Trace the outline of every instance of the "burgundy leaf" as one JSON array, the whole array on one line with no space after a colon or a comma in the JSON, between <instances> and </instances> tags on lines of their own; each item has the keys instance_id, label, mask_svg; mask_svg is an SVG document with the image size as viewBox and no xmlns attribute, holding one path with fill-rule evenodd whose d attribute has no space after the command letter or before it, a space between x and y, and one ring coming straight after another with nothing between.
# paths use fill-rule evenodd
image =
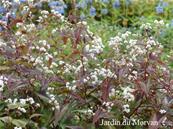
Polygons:
<instances>
[{"instance_id":1,"label":"burgundy leaf","mask_svg":"<svg viewBox=\"0 0 173 129\"><path fill-rule=\"evenodd\" d=\"M85 103L85 100L79 95L75 93L72 93L71 91L71 96L78 100L79 100L80 103Z\"/></svg>"},{"instance_id":2,"label":"burgundy leaf","mask_svg":"<svg viewBox=\"0 0 173 129\"><path fill-rule=\"evenodd\" d=\"M105 79L102 84L103 84L101 88L102 94L101 98L102 98L103 101L107 101L107 100L109 96L109 87L110 87L109 83L110 83L109 79Z\"/></svg>"},{"instance_id":3,"label":"burgundy leaf","mask_svg":"<svg viewBox=\"0 0 173 129\"><path fill-rule=\"evenodd\" d=\"M93 122L94 124L99 121L100 117L101 118L107 117L107 113L105 112L100 108L95 112L95 115L93 117Z\"/></svg>"}]
</instances>

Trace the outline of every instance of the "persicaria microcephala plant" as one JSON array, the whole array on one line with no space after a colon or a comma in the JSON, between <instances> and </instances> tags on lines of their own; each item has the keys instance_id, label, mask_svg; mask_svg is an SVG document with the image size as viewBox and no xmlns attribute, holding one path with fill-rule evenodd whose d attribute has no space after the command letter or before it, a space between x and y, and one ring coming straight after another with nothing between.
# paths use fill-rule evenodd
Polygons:
<instances>
[{"instance_id":1,"label":"persicaria microcephala plant","mask_svg":"<svg viewBox=\"0 0 173 129\"><path fill-rule=\"evenodd\" d=\"M143 24L139 33L134 33L127 31L123 33L119 33L108 41L108 43L103 43L101 38L91 32L86 22L80 22L72 23L66 18L60 14L54 13L44 10L39 10L39 16L33 21L34 15L29 6L24 9L29 14L25 18L18 20L14 20L11 25L2 32L0 47L0 57L1 63L0 74L0 81L1 115L0 117L2 128L14 129L43 128L50 128L54 129L68 127L75 125L81 128L93 128L99 127L99 123L101 119L110 119L115 118L120 120L125 119L130 119L137 120L137 119L158 121L157 129L163 125L167 127L172 126L172 92L173 82L170 69L161 59L163 46L156 40L152 32L155 28L159 31L160 27L164 25L163 21L155 21L156 27L149 24Z\"/></svg>"}]
</instances>

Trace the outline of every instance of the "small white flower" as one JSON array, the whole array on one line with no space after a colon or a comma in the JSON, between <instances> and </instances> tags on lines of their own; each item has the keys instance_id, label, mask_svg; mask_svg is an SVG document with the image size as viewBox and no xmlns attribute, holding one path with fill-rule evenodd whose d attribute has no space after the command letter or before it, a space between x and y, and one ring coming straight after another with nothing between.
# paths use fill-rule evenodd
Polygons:
<instances>
[{"instance_id":1,"label":"small white flower","mask_svg":"<svg viewBox=\"0 0 173 129\"><path fill-rule=\"evenodd\" d=\"M40 107L40 104L38 103L37 102L35 106L37 107Z\"/></svg>"},{"instance_id":2,"label":"small white flower","mask_svg":"<svg viewBox=\"0 0 173 129\"><path fill-rule=\"evenodd\" d=\"M58 29L56 28L52 30L52 34L56 33Z\"/></svg>"},{"instance_id":3,"label":"small white flower","mask_svg":"<svg viewBox=\"0 0 173 129\"><path fill-rule=\"evenodd\" d=\"M64 64L64 61L61 61L60 59L59 64L60 65Z\"/></svg>"},{"instance_id":4,"label":"small white flower","mask_svg":"<svg viewBox=\"0 0 173 129\"><path fill-rule=\"evenodd\" d=\"M135 90L129 87L125 87L127 88L121 88L123 89L123 93L122 94L124 99L128 100L129 101L134 101L135 98L133 94L131 93Z\"/></svg>"},{"instance_id":5,"label":"small white flower","mask_svg":"<svg viewBox=\"0 0 173 129\"><path fill-rule=\"evenodd\" d=\"M128 104L124 104L126 105L123 105L123 111L127 113L131 112L130 111L129 105Z\"/></svg>"},{"instance_id":6,"label":"small white flower","mask_svg":"<svg viewBox=\"0 0 173 129\"><path fill-rule=\"evenodd\" d=\"M21 104L25 105L26 103L26 99L21 99L19 100Z\"/></svg>"},{"instance_id":7,"label":"small white flower","mask_svg":"<svg viewBox=\"0 0 173 129\"><path fill-rule=\"evenodd\" d=\"M90 47L88 43L85 47L85 52L89 52Z\"/></svg>"},{"instance_id":8,"label":"small white flower","mask_svg":"<svg viewBox=\"0 0 173 129\"><path fill-rule=\"evenodd\" d=\"M46 52L46 49L43 47L41 47L40 50L42 52Z\"/></svg>"},{"instance_id":9,"label":"small white flower","mask_svg":"<svg viewBox=\"0 0 173 129\"><path fill-rule=\"evenodd\" d=\"M26 98L28 99L26 100L30 102L30 104L34 104L35 102L33 98L32 97L28 97L30 98Z\"/></svg>"},{"instance_id":10,"label":"small white flower","mask_svg":"<svg viewBox=\"0 0 173 129\"><path fill-rule=\"evenodd\" d=\"M25 108L18 107L18 110L24 113L26 113L26 112Z\"/></svg>"},{"instance_id":11,"label":"small white flower","mask_svg":"<svg viewBox=\"0 0 173 129\"><path fill-rule=\"evenodd\" d=\"M111 97L115 96L116 92L114 88L112 88L109 94L109 97Z\"/></svg>"},{"instance_id":12,"label":"small white flower","mask_svg":"<svg viewBox=\"0 0 173 129\"><path fill-rule=\"evenodd\" d=\"M18 100L16 97L13 101L13 104L15 104L19 101Z\"/></svg>"},{"instance_id":13,"label":"small white flower","mask_svg":"<svg viewBox=\"0 0 173 129\"><path fill-rule=\"evenodd\" d=\"M14 129L22 129L22 127L14 127Z\"/></svg>"},{"instance_id":14,"label":"small white flower","mask_svg":"<svg viewBox=\"0 0 173 129\"><path fill-rule=\"evenodd\" d=\"M158 111L162 114L165 114L166 112L166 110L162 109L161 109Z\"/></svg>"}]
</instances>

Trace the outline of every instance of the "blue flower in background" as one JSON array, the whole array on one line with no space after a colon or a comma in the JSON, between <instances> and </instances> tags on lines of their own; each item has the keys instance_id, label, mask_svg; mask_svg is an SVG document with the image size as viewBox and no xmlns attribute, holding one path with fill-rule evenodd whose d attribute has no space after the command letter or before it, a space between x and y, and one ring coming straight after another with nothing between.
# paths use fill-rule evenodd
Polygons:
<instances>
[{"instance_id":1,"label":"blue flower in background","mask_svg":"<svg viewBox=\"0 0 173 129\"><path fill-rule=\"evenodd\" d=\"M113 8L119 8L120 6L120 1L119 0L115 0L113 3Z\"/></svg>"},{"instance_id":2,"label":"blue flower in background","mask_svg":"<svg viewBox=\"0 0 173 129\"><path fill-rule=\"evenodd\" d=\"M108 9L103 9L101 10L101 14L107 15L106 14L108 13Z\"/></svg>"},{"instance_id":3,"label":"blue flower in background","mask_svg":"<svg viewBox=\"0 0 173 129\"><path fill-rule=\"evenodd\" d=\"M164 11L163 5L162 7L160 4L156 7L156 12L159 14L163 13Z\"/></svg>"},{"instance_id":4,"label":"blue flower in background","mask_svg":"<svg viewBox=\"0 0 173 129\"><path fill-rule=\"evenodd\" d=\"M48 5L51 6L49 7L56 6L58 5L58 1L51 1L51 3L50 1Z\"/></svg>"},{"instance_id":5,"label":"blue flower in background","mask_svg":"<svg viewBox=\"0 0 173 129\"><path fill-rule=\"evenodd\" d=\"M4 31L3 30L3 27L1 25L0 27L0 32Z\"/></svg>"},{"instance_id":6,"label":"blue flower in background","mask_svg":"<svg viewBox=\"0 0 173 129\"><path fill-rule=\"evenodd\" d=\"M163 0L160 0L159 5L163 5L161 6L166 7L168 6L168 2L164 2Z\"/></svg>"},{"instance_id":7,"label":"blue flower in background","mask_svg":"<svg viewBox=\"0 0 173 129\"><path fill-rule=\"evenodd\" d=\"M0 9L0 13L5 13L6 11L6 9L5 8L1 6Z\"/></svg>"},{"instance_id":8,"label":"blue flower in background","mask_svg":"<svg viewBox=\"0 0 173 129\"><path fill-rule=\"evenodd\" d=\"M109 0L102 0L103 3L109 3Z\"/></svg>"},{"instance_id":9,"label":"blue flower in background","mask_svg":"<svg viewBox=\"0 0 173 129\"><path fill-rule=\"evenodd\" d=\"M173 20L172 18L170 25L172 28L173 26Z\"/></svg>"},{"instance_id":10,"label":"blue flower in background","mask_svg":"<svg viewBox=\"0 0 173 129\"><path fill-rule=\"evenodd\" d=\"M6 16L2 16L0 20L6 22L8 22L8 18Z\"/></svg>"},{"instance_id":11,"label":"blue flower in background","mask_svg":"<svg viewBox=\"0 0 173 129\"><path fill-rule=\"evenodd\" d=\"M84 1L80 2L75 6L78 8L83 8L87 7L87 3Z\"/></svg>"},{"instance_id":12,"label":"blue flower in background","mask_svg":"<svg viewBox=\"0 0 173 129\"><path fill-rule=\"evenodd\" d=\"M60 6L59 6L55 8L54 9L55 13L57 13L64 14L65 12L64 7Z\"/></svg>"},{"instance_id":13,"label":"blue flower in background","mask_svg":"<svg viewBox=\"0 0 173 129\"><path fill-rule=\"evenodd\" d=\"M90 3L90 4L94 1L92 0L86 0L86 3Z\"/></svg>"},{"instance_id":14,"label":"blue flower in background","mask_svg":"<svg viewBox=\"0 0 173 129\"><path fill-rule=\"evenodd\" d=\"M90 16L94 16L92 17L96 16L96 9L92 6L91 5L90 12Z\"/></svg>"},{"instance_id":15,"label":"blue flower in background","mask_svg":"<svg viewBox=\"0 0 173 129\"><path fill-rule=\"evenodd\" d=\"M68 8L67 7L67 5L65 4L63 4L64 9Z\"/></svg>"},{"instance_id":16,"label":"blue flower in background","mask_svg":"<svg viewBox=\"0 0 173 129\"><path fill-rule=\"evenodd\" d=\"M50 1L52 2L48 2L50 3L48 4L50 8L51 6L51 8L55 13L64 14L65 12L65 8L67 8L67 5L59 1Z\"/></svg>"},{"instance_id":17,"label":"blue flower in background","mask_svg":"<svg viewBox=\"0 0 173 129\"><path fill-rule=\"evenodd\" d=\"M62 2L58 1L53 1L49 2L48 6L49 4L49 7L61 6L66 5Z\"/></svg>"},{"instance_id":18,"label":"blue flower in background","mask_svg":"<svg viewBox=\"0 0 173 129\"><path fill-rule=\"evenodd\" d=\"M168 6L168 2L163 2L162 6L163 4L163 7L167 7Z\"/></svg>"},{"instance_id":19,"label":"blue flower in background","mask_svg":"<svg viewBox=\"0 0 173 129\"><path fill-rule=\"evenodd\" d=\"M41 8L42 7L42 3L40 2L37 3L36 2L34 6L37 8Z\"/></svg>"},{"instance_id":20,"label":"blue flower in background","mask_svg":"<svg viewBox=\"0 0 173 129\"><path fill-rule=\"evenodd\" d=\"M28 1L26 0L18 0L21 2L19 3L24 3Z\"/></svg>"}]
</instances>

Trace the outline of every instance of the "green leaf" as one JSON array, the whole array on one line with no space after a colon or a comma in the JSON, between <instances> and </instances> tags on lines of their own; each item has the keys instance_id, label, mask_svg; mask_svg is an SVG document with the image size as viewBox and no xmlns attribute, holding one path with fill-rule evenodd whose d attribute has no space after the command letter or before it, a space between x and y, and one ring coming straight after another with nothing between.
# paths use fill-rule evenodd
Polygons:
<instances>
[{"instance_id":1,"label":"green leaf","mask_svg":"<svg viewBox=\"0 0 173 129\"><path fill-rule=\"evenodd\" d=\"M6 66L0 66L0 71L5 71L10 69L10 67Z\"/></svg>"},{"instance_id":2,"label":"green leaf","mask_svg":"<svg viewBox=\"0 0 173 129\"><path fill-rule=\"evenodd\" d=\"M37 96L44 101L47 102L49 101L49 97L48 99L47 97L37 93Z\"/></svg>"},{"instance_id":3,"label":"green leaf","mask_svg":"<svg viewBox=\"0 0 173 129\"><path fill-rule=\"evenodd\" d=\"M40 114L32 114L30 117L30 119L34 118L35 117L39 117L44 115Z\"/></svg>"},{"instance_id":4,"label":"green leaf","mask_svg":"<svg viewBox=\"0 0 173 129\"><path fill-rule=\"evenodd\" d=\"M12 119L10 116L6 116L4 117L0 117L0 120L4 122L5 123L11 123Z\"/></svg>"},{"instance_id":5,"label":"green leaf","mask_svg":"<svg viewBox=\"0 0 173 129\"><path fill-rule=\"evenodd\" d=\"M12 121L12 125L13 124L18 127L23 127L23 128L27 125L28 121L26 120L17 119L13 119Z\"/></svg>"},{"instance_id":6,"label":"green leaf","mask_svg":"<svg viewBox=\"0 0 173 129\"><path fill-rule=\"evenodd\" d=\"M20 103L16 103L14 104L10 104L6 105L8 106L8 109L15 109L19 107L22 107L27 106Z\"/></svg>"},{"instance_id":7,"label":"green leaf","mask_svg":"<svg viewBox=\"0 0 173 129\"><path fill-rule=\"evenodd\" d=\"M5 127L4 128L4 123L0 121L0 129L4 129Z\"/></svg>"},{"instance_id":8,"label":"green leaf","mask_svg":"<svg viewBox=\"0 0 173 129\"><path fill-rule=\"evenodd\" d=\"M61 111L56 111L55 114L54 118L55 116L55 121L54 122L55 126L57 126L59 121L63 118L66 113L68 113L70 107L69 106L71 105L68 104L66 105L65 105Z\"/></svg>"}]
</instances>

